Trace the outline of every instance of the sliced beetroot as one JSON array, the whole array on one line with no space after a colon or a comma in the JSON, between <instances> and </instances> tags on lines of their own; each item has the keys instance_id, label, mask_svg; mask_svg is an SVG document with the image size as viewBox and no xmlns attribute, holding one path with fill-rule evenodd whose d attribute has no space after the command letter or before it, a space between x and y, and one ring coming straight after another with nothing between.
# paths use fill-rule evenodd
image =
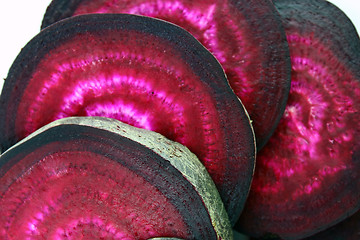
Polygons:
<instances>
[{"instance_id":1,"label":"sliced beetroot","mask_svg":"<svg viewBox=\"0 0 360 240\"><path fill-rule=\"evenodd\" d=\"M75 15L91 13L129 13L159 18L176 24L186 29L192 34L208 49L215 55L224 68L230 83L234 91L244 104L253 122L258 149L262 148L270 137L283 114L290 87L290 61L286 37L278 13L270 0L231 0L227 1L219 0L205 0L200 1L188 0L80 0L54 0L49 6L43 20L42 26L43 28L61 19Z\"/></svg>"},{"instance_id":2,"label":"sliced beetroot","mask_svg":"<svg viewBox=\"0 0 360 240\"><path fill-rule=\"evenodd\" d=\"M223 204L214 184L206 170L196 156L181 144L170 141L157 133L131 126L109 118L82 117L61 119L50 124L32 134L0 156L0 239L146 239L156 237L173 237L185 239L232 239L231 226Z\"/></svg>"},{"instance_id":3,"label":"sliced beetroot","mask_svg":"<svg viewBox=\"0 0 360 240\"><path fill-rule=\"evenodd\" d=\"M186 31L170 23L150 18L131 15L112 15L97 14L76 17L55 24L40 33L21 52L11 68L1 96L0 115L0 138L3 151L40 127L57 119L72 116L100 116L114 118L134 126L158 132L175 141L182 143L195 153L206 167L218 187L222 197L234 223L239 215L248 193L254 168L255 148L254 138L249 118L241 103L229 86L222 68L212 55Z\"/></svg>"},{"instance_id":4,"label":"sliced beetroot","mask_svg":"<svg viewBox=\"0 0 360 240\"><path fill-rule=\"evenodd\" d=\"M270 141L258 155L255 174L248 201L236 228L257 237L274 234L284 239L299 239L321 231L335 224L358 210L360 206L360 52L360 41L354 27L346 16L337 8L326 1L312 0L274 1L283 19L289 43L292 66L292 83L289 98L284 116Z\"/></svg>"}]
</instances>

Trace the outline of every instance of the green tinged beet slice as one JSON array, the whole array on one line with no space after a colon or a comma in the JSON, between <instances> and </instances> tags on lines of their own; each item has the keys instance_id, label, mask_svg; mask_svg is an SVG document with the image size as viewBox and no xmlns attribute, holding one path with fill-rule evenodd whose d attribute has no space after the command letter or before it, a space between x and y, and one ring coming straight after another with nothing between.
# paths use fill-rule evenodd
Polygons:
<instances>
[{"instance_id":1,"label":"green tinged beet slice","mask_svg":"<svg viewBox=\"0 0 360 240\"><path fill-rule=\"evenodd\" d=\"M158 132L170 139L182 143L195 153L208 170L217 185L233 223L238 218L248 193L254 169L255 141L249 118L243 106L231 89L220 65L206 49L186 31L170 23L152 18L123 14L95 14L75 17L51 26L43 31L28 43L12 65L2 92L0 106L0 139L3 150L42 126L58 119L71 116L98 116L114 118L134 126Z\"/></svg>"},{"instance_id":2,"label":"green tinged beet slice","mask_svg":"<svg viewBox=\"0 0 360 240\"><path fill-rule=\"evenodd\" d=\"M125 124L114 119L95 117L77 117L58 120L38 130L5 152L0 157L0 239L145 239L159 237L173 237L185 239L232 239L231 225L216 187L201 162L183 145L169 140L157 133Z\"/></svg>"},{"instance_id":3,"label":"green tinged beet slice","mask_svg":"<svg viewBox=\"0 0 360 240\"><path fill-rule=\"evenodd\" d=\"M358 210L360 206L360 65L360 41L355 29L347 17L335 6L325 1L313 0L285 1L273 1L282 16L289 44L292 67L292 80L290 94L285 113L268 145L259 153L253 182L246 207L236 227L254 236L259 237L268 234L276 234L285 239L297 239L309 236L332 226Z\"/></svg>"},{"instance_id":4,"label":"green tinged beet slice","mask_svg":"<svg viewBox=\"0 0 360 240\"><path fill-rule=\"evenodd\" d=\"M187 30L199 40L221 63L228 77L231 87L244 104L253 122L258 149L262 148L270 137L278 123L284 111L290 87L290 65L289 52L285 34L280 19L279 15L271 1L267 0L204 0L199 1L189 0L60 0L53 0L49 6L45 14L42 25L43 28L61 19L75 15L94 13L126 13L142 15L158 18L177 24Z\"/></svg>"}]
</instances>

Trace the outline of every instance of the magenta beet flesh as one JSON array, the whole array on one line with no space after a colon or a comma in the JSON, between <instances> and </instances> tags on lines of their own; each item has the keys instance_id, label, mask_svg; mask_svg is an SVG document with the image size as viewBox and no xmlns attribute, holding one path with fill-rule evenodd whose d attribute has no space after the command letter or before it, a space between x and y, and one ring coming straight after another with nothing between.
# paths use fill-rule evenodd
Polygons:
<instances>
[{"instance_id":1,"label":"magenta beet flesh","mask_svg":"<svg viewBox=\"0 0 360 240\"><path fill-rule=\"evenodd\" d=\"M247 204L236 227L256 237L274 233L284 239L299 239L316 233L332 226L358 210L360 206L360 65L360 41L355 29L346 16L336 7L325 1L312 0L286 1L273 1L282 16L289 44L293 73L290 94L285 113L277 129L267 145L258 155L255 174Z\"/></svg>"},{"instance_id":2,"label":"magenta beet flesh","mask_svg":"<svg viewBox=\"0 0 360 240\"><path fill-rule=\"evenodd\" d=\"M0 156L0 238L4 240L18 239L144 239L163 236L187 239L217 239L209 214L195 189L182 174L165 159L145 146L120 135L94 127L71 124L63 124L46 130L30 138Z\"/></svg>"},{"instance_id":3,"label":"magenta beet flesh","mask_svg":"<svg viewBox=\"0 0 360 240\"><path fill-rule=\"evenodd\" d=\"M198 156L209 172L217 186L234 223L243 207L250 185L254 166L255 150L254 138L249 119L241 103L229 86L222 68L213 56L187 32L173 24L150 18L124 14L105 15L96 14L76 17L55 24L41 32L24 48L11 68L1 96L0 134L1 144L3 150L42 126L55 120L70 116L98 116L114 118L134 126L158 132L170 139L182 143Z\"/></svg>"},{"instance_id":4,"label":"magenta beet flesh","mask_svg":"<svg viewBox=\"0 0 360 240\"><path fill-rule=\"evenodd\" d=\"M127 13L143 15L162 19L176 24L187 30L193 35L208 49L212 52L224 68L234 92L239 96L248 111L253 123L258 149L262 148L270 137L283 114L290 86L290 61L286 37L278 14L271 1L267 0L204 0L199 1L189 0L89 0L68 1L60 0L54 0L48 8L43 20L42 28L69 16L90 13Z\"/></svg>"}]
</instances>

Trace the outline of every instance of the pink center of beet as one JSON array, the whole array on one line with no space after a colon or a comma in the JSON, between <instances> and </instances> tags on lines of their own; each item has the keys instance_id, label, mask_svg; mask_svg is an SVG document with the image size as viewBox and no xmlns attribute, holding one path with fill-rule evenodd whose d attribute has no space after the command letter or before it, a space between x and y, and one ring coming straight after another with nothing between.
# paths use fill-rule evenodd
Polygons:
<instances>
[{"instance_id":1,"label":"pink center of beet","mask_svg":"<svg viewBox=\"0 0 360 240\"><path fill-rule=\"evenodd\" d=\"M259 156L259 162L267 174L271 173L271 178L259 175L255 181L255 190L270 194L282 192L278 199L291 198L297 198L308 194L329 184L324 178L337 179L337 173L353 166L351 162L353 153L355 129L359 129L358 120L353 117L360 105L359 81L349 74L346 68L333 57L331 52L312 39L305 38L295 35L289 35L288 39L291 49L293 76L289 100L281 123L270 144ZM273 146L286 142L287 148L277 148ZM309 55L306 51L315 52L314 48L323 53ZM329 57L331 63L326 63L324 57Z\"/></svg>"},{"instance_id":2,"label":"pink center of beet","mask_svg":"<svg viewBox=\"0 0 360 240\"><path fill-rule=\"evenodd\" d=\"M129 38L122 33L108 34L104 36L92 36L88 34L79 35L50 52L39 64L38 71L34 73L20 103L16 125L21 129L25 125L25 131L17 134L23 138L40 127L54 120L70 116L101 116L114 118L137 127L144 128L158 132L189 147L205 164L214 177L220 179L222 171L219 163L226 158L220 149L224 149L219 132L214 130L220 128L214 100L210 98L209 88L201 84L199 79L176 52L168 53L169 49L164 42L164 50L155 50L150 47L135 48L139 44L143 46L152 45L154 41L162 42L160 39L149 39L149 36L133 33L133 37ZM91 42L91 50L81 47L84 41ZM100 38L108 40L102 42Z\"/></svg>"},{"instance_id":3,"label":"pink center of beet","mask_svg":"<svg viewBox=\"0 0 360 240\"><path fill-rule=\"evenodd\" d=\"M231 85L235 92L249 108L253 108L251 103L255 100L250 96L257 88L256 84L260 74L258 71L250 71L256 64L261 65L260 60L257 59L258 53L257 46L244 36L247 31L246 24L239 26L239 22L245 22L234 9L230 9L232 5L225 1L206 1L193 3L193 1L167 1L163 0L151 1L148 0L144 1L96 1L90 2L84 1L79 4L73 15L80 15L90 13L125 13L141 15L158 18L174 23L186 29L208 49L214 54L225 70Z\"/></svg>"},{"instance_id":4,"label":"pink center of beet","mask_svg":"<svg viewBox=\"0 0 360 240\"><path fill-rule=\"evenodd\" d=\"M284 115L277 129L267 145L259 154L257 160L257 166L248 202L248 206L241 221L248 227L256 226L267 229L263 231L281 234L309 231L314 231L320 226L324 226L345 216L347 209L354 209L357 200L346 189L357 189L355 181L358 171L358 165L354 159L358 146L358 134L360 129L358 109L360 109L360 84L357 78L352 75L351 71L335 57L333 52L313 37L304 37L294 34L288 36L291 53L293 75L290 94Z\"/></svg>"},{"instance_id":5,"label":"pink center of beet","mask_svg":"<svg viewBox=\"0 0 360 240\"><path fill-rule=\"evenodd\" d=\"M0 209L0 223L1 229L0 234L2 239L133 239L137 238L144 239L157 236L173 236L186 238L187 234L185 226L181 216L173 205L169 204L167 198L148 182L138 175L114 161L96 153L84 152L61 152L48 155L24 172L18 171L31 162L31 154L8 171L0 180L3 194L0 199L1 206L7 206Z\"/></svg>"}]
</instances>

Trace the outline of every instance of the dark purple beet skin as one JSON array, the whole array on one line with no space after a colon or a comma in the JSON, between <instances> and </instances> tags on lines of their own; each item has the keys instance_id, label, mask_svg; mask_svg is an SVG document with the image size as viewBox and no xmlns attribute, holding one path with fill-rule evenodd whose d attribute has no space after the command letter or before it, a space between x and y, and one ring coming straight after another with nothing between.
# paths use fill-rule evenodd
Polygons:
<instances>
[{"instance_id":1,"label":"dark purple beet skin","mask_svg":"<svg viewBox=\"0 0 360 240\"><path fill-rule=\"evenodd\" d=\"M356 240L360 239L360 210L353 215L347 218L343 221L332 227L311 237L305 239L308 240Z\"/></svg>"},{"instance_id":2,"label":"dark purple beet skin","mask_svg":"<svg viewBox=\"0 0 360 240\"><path fill-rule=\"evenodd\" d=\"M79 16L59 22L44 30L27 44L12 65L0 99L0 137L2 151L40 127L57 119L72 116L98 116L114 118L134 126L158 132L170 139L181 143L194 152L206 167L218 187L232 222L236 221L242 209L248 193L254 169L255 149L255 141L249 118L243 106L231 89L219 63L201 44L186 31L170 23L152 18L123 14L96 14Z\"/></svg>"},{"instance_id":3,"label":"dark purple beet skin","mask_svg":"<svg viewBox=\"0 0 360 240\"><path fill-rule=\"evenodd\" d=\"M359 36L348 18L335 6L325 1L315 0L297 0L291 1L279 0L274 2L282 17L289 43L292 66L292 80L289 98L284 115L277 129L267 145L260 152L257 158L256 170L248 200L236 228L255 237L270 235L276 235L283 239L298 239L310 236L334 225L357 211L360 206L360 52Z\"/></svg>"},{"instance_id":4,"label":"dark purple beet skin","mask_svg":"<svg viewBox=\"0 0 360 240\"><path fill-rule=\"evenodd\" d=\"M287 41L279 15L271 1L267 0L203 0L199 1L189 0L69 0L54 0L49 6L43 20L42 27L43 28L59 20L70 16L91 13L128 13L148 16L162 19L176 24L187 30L199 40L206 48L210 50L222 65L228 77L231 87L244 104L253 122L258 149L262 148L270 137L278 123L284 111L290 87L290 62Z\"/></svg>"},{"instance_id":5,"label":"dark purple beet skin","mask_svg":"<svg viewBox=\"0 0 360 240\"><path fill-rule=\"evenodd\" d=\"M71 120L40 131L8 150L0 156L0 236L1 240L42 239L145 239L164 236L186 239L220 239L215 231L207 208L195 188L170 161L146 146L127 137L97 126L78 124ZM125 134L131 129L118 125L117 130ZM168 155L175 158L186 151L173 153ZM161 148L167 143L162 140L158 143L153 142L155 148L161 142ZM140 137L145 138L145 133L133 131ZM104 126L108 125L108 121L104 121Z\"/></svg>"}]
</instances>

